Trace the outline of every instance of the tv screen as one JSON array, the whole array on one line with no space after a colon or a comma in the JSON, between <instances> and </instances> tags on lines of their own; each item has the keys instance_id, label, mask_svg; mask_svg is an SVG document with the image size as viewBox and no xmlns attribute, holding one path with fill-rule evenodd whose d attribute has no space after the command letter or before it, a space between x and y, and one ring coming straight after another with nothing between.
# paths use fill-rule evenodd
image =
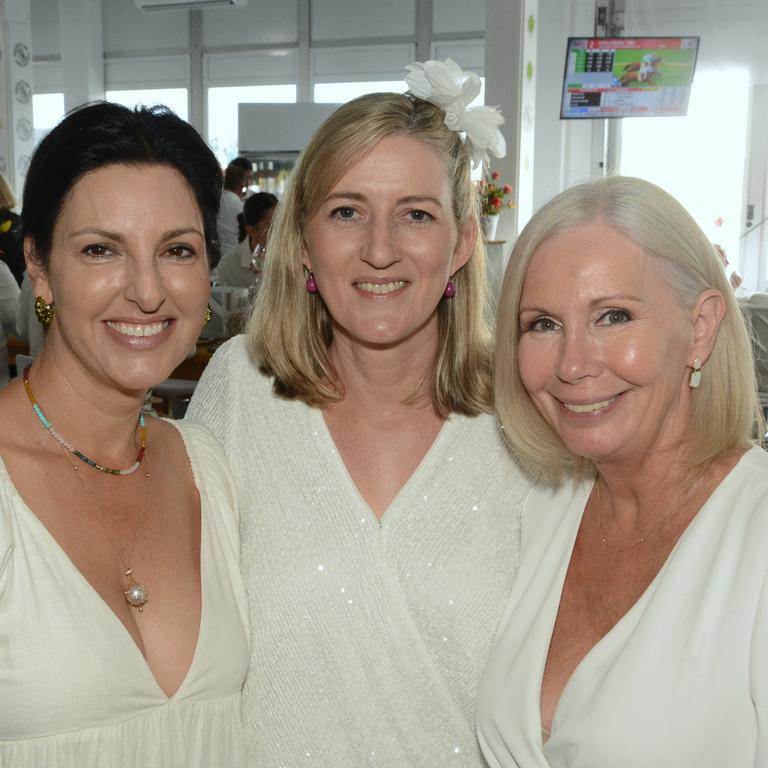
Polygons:
<instances>
[{"instance_id":1,"label":"tv screen","mask_svg":"<svg viewBox=\"0 0 768 768\"><path fill-rule=\"evenodd\" d=\"M699 44L699 37L666 37L572 38L568 40L560 118L567 119L632 117L651 116L681 116L686 114Z\"/></svg>"}]
</instances>

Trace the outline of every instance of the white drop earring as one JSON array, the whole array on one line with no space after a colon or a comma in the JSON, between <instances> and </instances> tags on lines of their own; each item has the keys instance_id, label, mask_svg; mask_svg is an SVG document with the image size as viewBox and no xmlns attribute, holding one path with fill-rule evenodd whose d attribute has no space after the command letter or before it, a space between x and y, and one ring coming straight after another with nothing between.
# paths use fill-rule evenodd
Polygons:
<instances>
[{"instance_id":1,"label":"white drop earring","mask_svg":"<svg viewBox=\"0 0 768 768\"><path fill-rule=\"evenodd\" d=\"M693 369L690 375L689 383L689 387L692 389L698 388L701 382L702 373L701 368L702 364L700 358L695 358L693 362Z\"/></svg>"}]
</instances>

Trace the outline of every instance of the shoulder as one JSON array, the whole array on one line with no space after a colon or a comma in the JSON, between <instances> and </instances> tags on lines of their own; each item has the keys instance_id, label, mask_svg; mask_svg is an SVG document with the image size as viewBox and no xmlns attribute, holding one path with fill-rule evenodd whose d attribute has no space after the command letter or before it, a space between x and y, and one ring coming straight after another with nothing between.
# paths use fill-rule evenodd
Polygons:
<instances>
[{"instance_id":1,"label":"shoulder","mask_svg":"<svg viewBox=\"0 0 768 768\"><path fill-rule=\"evenodd\" d=\"M727 508L729 512L727 518L731 524L740 525L759 526L768 536L768 453L761 448L753 447L744 454L732 470L726 476L712 495L710 501L717 507Z\"/></svg>"},{"instance_id":2,"label":"shoulder","mask_svg":"<svg viewBox=\"0 0 768 768\"><path fill-rule=\"evenodd\" d=\"M450 445L459 446L463 455L473 455L482 461L497 461L515 468L522 473L519 463L514 457L505 440L502 428L495 414L482 414L471 417L453 414L449 419L446 426L450 433Z\"/></svg>"},{"instance_id":3,"label":"shoulder","mask_svg":"<svg viewBox=\"0 0 768 768\"><path fill-rule=\"evenodd\" d=\"M193 407L197 399L209 397L213 394L226 394L230 397L236 397L240 394L252 394L256 396L271 391L271 378L262 374L256 362L252 357L248 345L248 337L243 334L229 340L219 347L207 365L196 389Z\"/></svg>"},{"instance_id":4,"label":"shoulder","mask_svg":"<svg viewBox=\"0 0 768 768\"><path fill-rule=\"evenodd\" d=\"M452 415L445 426L449 435L441 447L444 451L455 456L458 463L456 469L486 479L507 494L511 502L516 496L519 501L529 493L533 481L506 444L501 427L495 414L481 414L473 417L457 415Z\"/></svg>"},{"instance_id":5,"label":"shoulder","mask_svg":"<svg viewBox=\"0 0 768 768\"><path fill-rule=\"evenodd\" d=\"M4 261L0 261L0 284L12 283L14 286L19 287L8 265Z\"/></svg>"},{"instance_id":6,"label":"shoulder","mask_svg":"<svg viewBox=\"0 0 768 768\"><path fill-rule=\"evenodd\" d=\"M253 423L256 415L272 410L272 405L276 400L271 391L272 379L262 374L249 352L246 335L241 335L233 338L220 347L206 367L198 384L186 415L185 421L206 425L225 446L245 423Z\"/></svg>"},{"instance_id":7,"label":"shoulder","mask_svg":"<svg viewBox=\"0 0 768 768\"><path fill-rule=\"evenodd\" d=\"M196 487L201 495L214 496L228 500L230 506L234 506L236 498L231 470L223 449L211 432L203 425L186 421L174 421L168 420L164 422L176 430L183 443Z\"/></svg>"}]
</instances>

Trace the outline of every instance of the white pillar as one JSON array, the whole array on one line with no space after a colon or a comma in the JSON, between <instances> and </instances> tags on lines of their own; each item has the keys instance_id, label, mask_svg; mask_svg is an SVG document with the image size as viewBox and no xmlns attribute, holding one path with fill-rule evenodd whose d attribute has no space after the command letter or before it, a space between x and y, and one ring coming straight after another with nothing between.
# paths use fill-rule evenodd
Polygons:
<instances>
[{"instance_id":1,"label":"white pillar","mask_svg":"<svg viewBox=\"0 0 768 768\"><path fill-rule=\"evenodd\" d=\"M8 179L20 201L24 182L34 144L32 101L33 87L32 70L31 29L29 0L5 0L2 9L2 57L0 65L3 88L0 94L0 170Z\"/></svg>"},{"instance_id":2,"label":"white pillar","mask_svg":"<svg viewBox=\"0 0 768 768\"><path fill-rule=\"evenodd\" d=\"M68 111L87 102L104 99L105 95L102 13L101 0L60 0L60 42L62 79L64 86L65 111Z\"/></svg>"},{"instance_id":3,"label":"white pillar","mask_svg":"<svg viewBox=\"0 0 768 768\"><path fill-rule=\"evenodd\" d=\"M521 109L523 54L522 48L524 8L524 0L487 0L487 7L485 50L486 104L501 107L506 123L501 127L507 143L507 156L500 160L492 159L493 167L501 172L502 180L510 182L514 187L513 196L519 208L520 190L518 178L520 135L522 130L521 121ZM514 240L517 233L516 221L518 208L501 214L496 237L509 243Z\"/></svg>"}]
</instances>

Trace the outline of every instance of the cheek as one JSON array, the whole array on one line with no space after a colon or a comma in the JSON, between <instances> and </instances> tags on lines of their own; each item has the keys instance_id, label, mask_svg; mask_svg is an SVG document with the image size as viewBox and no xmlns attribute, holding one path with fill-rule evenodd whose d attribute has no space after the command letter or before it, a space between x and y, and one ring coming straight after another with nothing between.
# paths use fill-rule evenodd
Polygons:
<instances>
[{"instance_id":1,"label":"cheek","mask_svg":"<svg viewBox=\"0 0 768 768\"><path fill-rule=\"evenodd\" d=\"M553 371L552 350L552 344L548 344L540 340L535 341L526 335L520 338L518 349L518 367L521 380L525 388L531 396L535 396L538 391L543 387L547 379Z\"/></svg>"},{"instance_id":2,"label":"cheek","mask_svg":"<svg viewBox=\"0 0 768 768\"><path fill-rule=\"evenodd\" d=\"M654 379L670 368L681 354L679 340L667 338L666 343L662 333L643 333L623 338L613 345L609 355L614 365L618 367L625 377L633 381L641 382Z\"/></svg>"}]
</instances>

